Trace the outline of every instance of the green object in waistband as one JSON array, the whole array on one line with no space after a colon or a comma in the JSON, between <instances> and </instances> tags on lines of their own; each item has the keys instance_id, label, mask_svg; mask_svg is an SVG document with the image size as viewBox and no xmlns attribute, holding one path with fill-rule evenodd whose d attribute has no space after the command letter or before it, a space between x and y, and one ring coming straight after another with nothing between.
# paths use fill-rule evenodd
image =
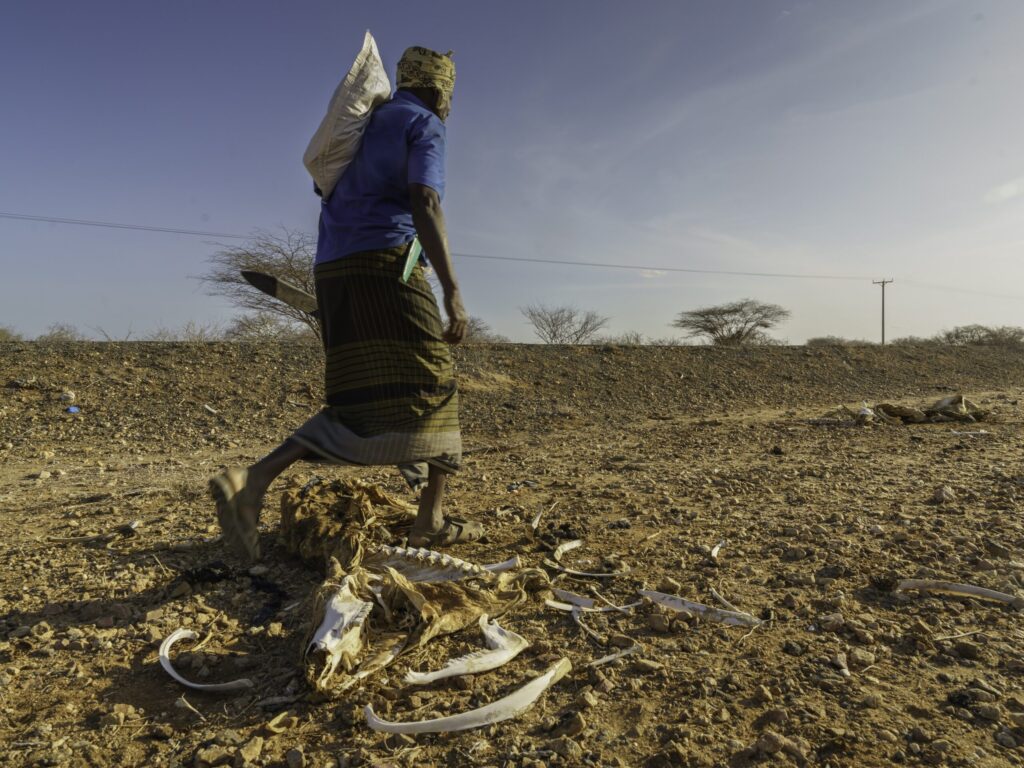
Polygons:
<instances>
[{"instance_id":1,"label":"green object in waistband","mask_svg":"<svg viewBox=\"0 0 1024 768\"><path fill-rule=\"evenodd\" d=\"M411 275L414 268L419 259L422 252L422 247L417 237L414 237L410 244L406 258L405 264L400 279L402 283L406 283Z\"/></svg>"}]
</instances>

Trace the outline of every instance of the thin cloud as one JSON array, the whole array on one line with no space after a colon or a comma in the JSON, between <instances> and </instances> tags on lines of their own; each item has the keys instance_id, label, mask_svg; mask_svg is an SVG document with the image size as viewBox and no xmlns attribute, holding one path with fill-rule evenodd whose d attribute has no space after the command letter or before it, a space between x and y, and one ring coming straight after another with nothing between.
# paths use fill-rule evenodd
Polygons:
<instances>
[{"instance_id":1,"label":"thin cloud","mask_svg":"<svg viewBox=\"0 0 1024 768\"><path fill-rule=\"evenodd\" d=\"M989 204L998 204L1003 203L1018 197L1024 195L1024 177L1020 177L995 187L987 192L984 197L984 201Z\"/></svg>"}]
</instances>

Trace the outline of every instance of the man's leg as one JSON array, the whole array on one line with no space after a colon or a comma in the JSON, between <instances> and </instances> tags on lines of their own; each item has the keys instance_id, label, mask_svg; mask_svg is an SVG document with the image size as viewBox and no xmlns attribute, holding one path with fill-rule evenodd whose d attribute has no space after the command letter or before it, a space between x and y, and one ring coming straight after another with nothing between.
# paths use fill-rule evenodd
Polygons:
<instances>
[{"instance_id":1,"label":"man's leg","mask_svg":"<svg viewBox=\"0 0 1024 768\"><path fill-rule=\"evenodd\" d=\"M283 443L262 459L248 468L248 477L246 487L249 495L261 504L264 495L272 482L283 472L296 462L305 458L309 455L308 449L293 440L286 439Z\"/></svg>"},{"instance_id":2,"label":"man's leg","mask_svg":"<svg viewBox=\"0 0 1024 768\"><path fill-rule=\"evenodd\" d=\"M287 440L265 457L245 470L234 468L226 470L211 480L210 489L217 506L218 519L225 539L240 555L252 559L259 558L258 522L264 496L272 481L295 462L308 456L308 449L291 440Z\"/></svg>"},{"instance_id":3,"label":"man's leg","mask_svg":"<svg viewBox=\"0 0 1024 768\"><path fill-rule=\"evenodd\" d=\"M446 472L431 464L429 468L428 482L421 494L418 512L408 539L409 547L433 547L477 540L483 535L483 527L478 523L463 520L443 515L443 503L447 478Z\"/></svg>"}]
</instances>

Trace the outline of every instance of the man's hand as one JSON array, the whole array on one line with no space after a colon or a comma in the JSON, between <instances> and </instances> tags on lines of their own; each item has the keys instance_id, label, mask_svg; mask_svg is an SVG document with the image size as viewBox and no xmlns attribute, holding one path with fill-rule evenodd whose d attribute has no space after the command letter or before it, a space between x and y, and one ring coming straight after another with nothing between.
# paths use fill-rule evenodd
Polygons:
<instances>
[{"instance_id":1,"label":"man's hand","mask_svg":"<svg viewBox=\"0 0 1024 768\"><path fill-rule=\"evenodd\" d=\"M462 342L466 334L468 319L458 289L445 293L444 302L446 312L448 316L448 326L443 336L444 340L450 344L456 345Z\"/></svg>"}]
</instances>

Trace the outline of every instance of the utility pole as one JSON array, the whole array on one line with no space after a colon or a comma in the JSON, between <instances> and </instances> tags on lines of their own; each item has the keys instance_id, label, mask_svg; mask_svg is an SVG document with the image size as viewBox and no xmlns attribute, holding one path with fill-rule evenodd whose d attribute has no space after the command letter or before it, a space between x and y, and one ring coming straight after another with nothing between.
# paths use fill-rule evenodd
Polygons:
<instances>
[{"instance_id":1,"label":"utility pole","mask_svg":"<svg viewBox=\"0 0 1024 768\"><path fill-rule=\"evenodd\" d=\"M893 278L886 280L884 279L879 281L872 281L873 284L880 285L882 290L881 321L881 343L884 347L885 341L885 286L890 283L894 282Z\"/></svg>"}]
</instances>

